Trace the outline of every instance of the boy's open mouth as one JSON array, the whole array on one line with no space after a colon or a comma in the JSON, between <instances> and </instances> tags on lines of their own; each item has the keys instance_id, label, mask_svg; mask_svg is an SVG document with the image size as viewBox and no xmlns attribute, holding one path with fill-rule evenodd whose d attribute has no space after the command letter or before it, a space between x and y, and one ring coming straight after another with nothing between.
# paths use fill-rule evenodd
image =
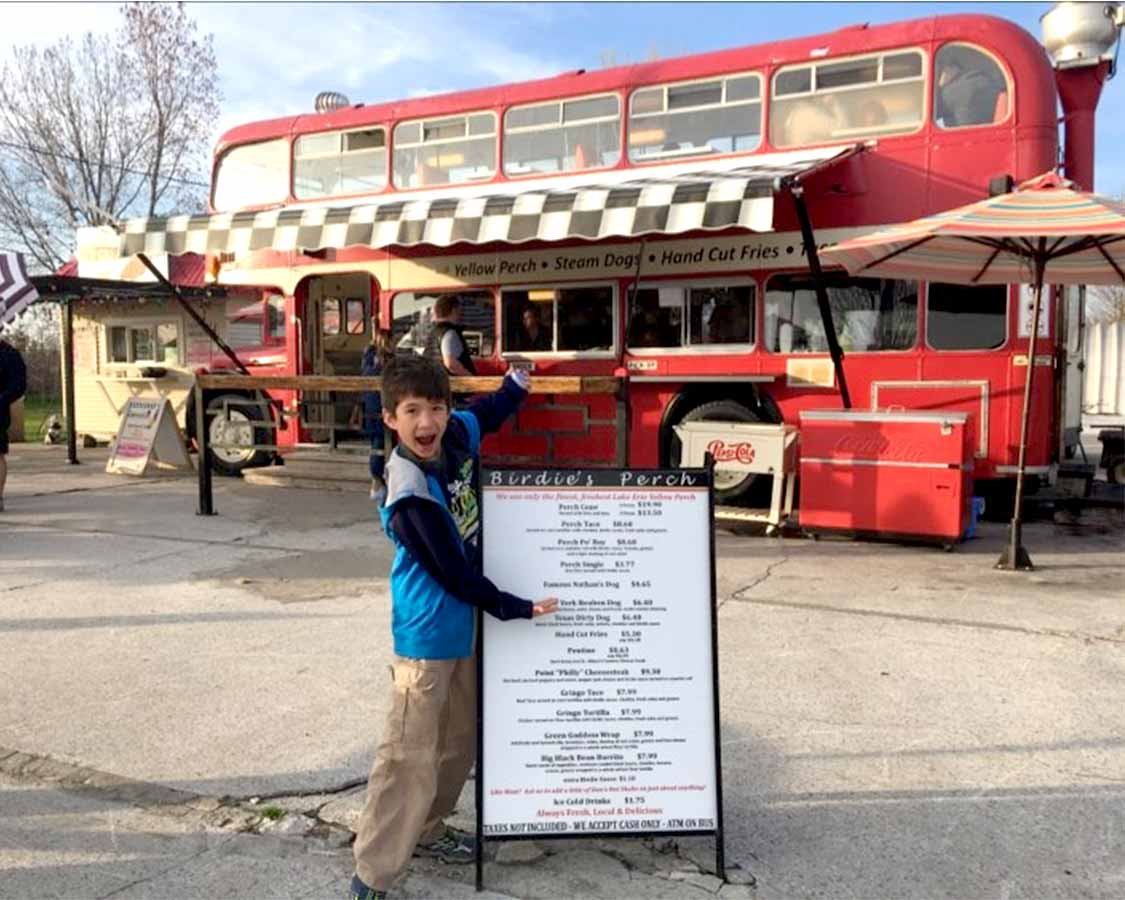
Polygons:
<instances>
[{"instance_id":1,"label":"boy's open mouth","mask_svg":"<svg viewBox=\"0 0 1125 900\"><path fill-rule=\"evenodd\" d=\"M415 441L421 450L431 451L436 445L437 435L425 435L427 436L415 435Z\"/></svg>"}]
</instances>

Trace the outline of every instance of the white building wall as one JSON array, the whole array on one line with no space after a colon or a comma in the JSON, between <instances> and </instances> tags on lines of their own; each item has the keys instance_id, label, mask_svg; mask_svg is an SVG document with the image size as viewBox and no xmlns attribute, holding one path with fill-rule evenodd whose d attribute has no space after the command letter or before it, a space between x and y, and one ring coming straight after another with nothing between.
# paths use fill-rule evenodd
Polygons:
<instances>
[{"instance_id":1,"label":"white building wall","mask_svg":"<svg viewBox=\"0 0 1125 900\"><path fill-rule=\"evenodd\" d=\"M1085 363L1084 412L1089 415L1125 416L1125 319L1114 322L1088 324L1086 330L1084 354Z\"/></svg>"}]
</instances>

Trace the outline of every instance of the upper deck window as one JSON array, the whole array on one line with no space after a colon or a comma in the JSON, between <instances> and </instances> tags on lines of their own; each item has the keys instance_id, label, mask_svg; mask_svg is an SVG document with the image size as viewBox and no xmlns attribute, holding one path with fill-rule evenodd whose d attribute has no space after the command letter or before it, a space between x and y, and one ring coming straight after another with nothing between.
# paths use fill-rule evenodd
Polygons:
<instances>
[{"instance_id":1,"label":"upper deck window","mask_svg":"<svg viewBox=\"0 0 1125 900\"><path fill-rule=\"evenodd\" d=\"M418 120L401 123L394 129L394 182L397 187L410 188L477 181L491 178L496 170L496 116L491 111L473 114L428 120Z\"/></svg>"},{"instance_id":2,"label":"upper deck window","mask_svg":"<svg viewBox=\"0 0 1125 900\"><path fill-rule=\"evenodd\" d=\"M934 120L943 129L997 123L1008 117L1010 90L1000 65L990 56L980 50L961 44L946 44L937 52L935 63L935 85Z\"/></svg>"},{"instance_id":3,"label":"upper deck window","mask_svg":"<svg viewBox=\"0 0 1125 900\"><path fill-rule=\"evenodd\" d=\"M343 132L336 131L300 136L294 142L294 195L299 199L305 199L379 191L387 184L387 155L385 130L380 127L362 130Z\"/></svg>"},{"instance_id":4,"label":"upper deck window","mask_svg":"<svg viewBox=\"0 0 1125 900\"><path fill-rule=\"evenodd\" d=\"M910 50L846 60L831 60L782 69L774 75L770 117L770 137L775 146L788 147L915 131L922 125L924 110L924 64L922 51Z\"/></svg>"},{"instance_id":5,"label":"upper deck window","mask_svg":"<svg viewBox=\"0 0 1125 900\"><path fill-rule=\"evenodd\" d=\"M222 155L217 168L212 204L220 212L284 202L288 196L289 180L289 148L287 139L280 138L231 148Z\"/></svg>"},{"instance_id":6,"label":"upper deck window","mask_svg":"<svg viewBox=\"0 0 1125 900\"><path fill-rule=\"evenodd\" d=\"M755 73L711 80L645 88L635 91L630 98L629 131L629 159L639 162L721 153L748 152L758 147L761 140L761 77Z\"/></svg>"},{"instance_id":7,"label":"upper deck window","mask_svg":"<svg viewBox=\"0 0 1125 900\"><path fill-rule=\"evenodd\" d=\"M620 100L615 94L511 108L506 112L504 122L504 172L508 175L573 171L611 166L617 163L620 157Z\"/></svg>"}]
</instances>

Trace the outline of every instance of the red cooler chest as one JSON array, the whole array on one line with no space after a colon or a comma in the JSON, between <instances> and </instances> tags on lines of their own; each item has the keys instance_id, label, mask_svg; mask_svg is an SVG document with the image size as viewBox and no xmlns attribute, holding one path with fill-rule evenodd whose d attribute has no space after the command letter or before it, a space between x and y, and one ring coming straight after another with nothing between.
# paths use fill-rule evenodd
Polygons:
<instances>
[{"instance_id":1,"label":"red cooler chest","mask_svg":"<svg viewBox=\"0 0 1125 900\"><path fill-rule=\"evenodd\" d=\"M811 530L934 539L948 545L961 539L969 525L971 511L973 447L965 413L842 411L809 411L800 413L800 526Z\"/></svg>"}]
</instances>

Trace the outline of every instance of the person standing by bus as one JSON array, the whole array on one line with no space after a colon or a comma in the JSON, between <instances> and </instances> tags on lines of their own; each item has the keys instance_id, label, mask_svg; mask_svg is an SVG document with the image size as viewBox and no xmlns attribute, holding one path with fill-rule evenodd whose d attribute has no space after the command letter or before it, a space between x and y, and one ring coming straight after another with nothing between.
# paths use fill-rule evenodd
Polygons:
<instances>
[{"instance_id":1,"label":"person standing by bus","mask_svg":"<svg viewBox=\"0 0 1125 900\"><path fill-rule=\"evenodd\" d=\"M370 439L369 470L371 477L370 497L381 506L386 496L386 488L384 478L385 457L384 453L385 433L382 417L382 405L379 391L368 391L363 394L363 431ZM391 353L391 333L379 328L377 319L372 317L372 342L365 350L361 365L361 376L376 377L381 375L385 364Z\"/></svg>"},{"instance_id":2,"label":"person standing by bus","mask_svg":"<svg viewBox=\"0 0 1125 900\"><path fill-rule=\"evenodd\" d=\"M0 513L4 508L3 498L7 472L8 434L11 418L11 406L23 396L26 390L26 369L22 356L16 348L0 337Z\"/></svg>"},{"instance_id":3,"label":"person standing by bus","mask_svg":"<svg viewBox=\"0 0 1125 900\"><path fill-rule=\"evenodd\" d=\"M460 297L455 294L444 294L434 303L432 328L426 341L424 355L433 359L440 360L450 375L472 376L477 374L460 324L462 310Z\"/></svg>"}]
</instances>

